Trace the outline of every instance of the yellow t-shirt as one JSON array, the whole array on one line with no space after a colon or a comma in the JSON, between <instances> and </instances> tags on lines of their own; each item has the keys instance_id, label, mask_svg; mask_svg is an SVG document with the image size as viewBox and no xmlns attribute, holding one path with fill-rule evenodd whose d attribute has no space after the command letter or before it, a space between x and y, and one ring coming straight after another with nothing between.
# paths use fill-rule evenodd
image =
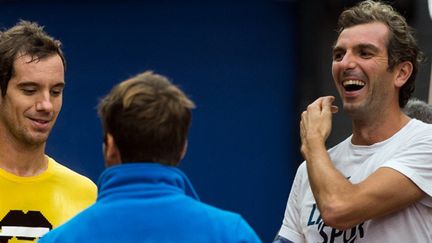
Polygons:
<instances>
[{"instance_id":1,"label":"yellow t-shirt","mask_svg":"<svg viewBox=\"0 0 432 243\"><path fill-rule=\"evenodd\" d=\"M36 242L37 239L50 230L58 226L95 202L97 195L97 187L90 179L79 174L58 163L53 159L48 157L48 167L46 171L36 176L28 177L20 177L0 169L0 242Z\"/></svg>"}]
</instances>

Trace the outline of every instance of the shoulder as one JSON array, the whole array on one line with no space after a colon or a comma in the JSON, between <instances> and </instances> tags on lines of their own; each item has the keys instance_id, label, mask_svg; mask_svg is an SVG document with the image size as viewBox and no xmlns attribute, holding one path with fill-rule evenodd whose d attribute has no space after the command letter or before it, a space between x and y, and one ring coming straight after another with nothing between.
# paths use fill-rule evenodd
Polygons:
<instances>
[{"instance_id":1,"label":"shoulder","mask_svg":"<svg viewBox=\"0 0 432 243\"><path fill-rule=\"evenodd\" d=\"M222 217L220 222L224 224L227 223L225 230L228 234L229 238L233 236L237 238L239 243L240 242L261 242L259 238L256 233L246 220L239 214L232 212L224 210L218 209L216 210L219 210L219 213Z\"/></svg>"},{"instance_id":2,"label":"shoulder","mask_svg":"<svg viewBox=\"0 0 432 243\"><path fill-rule=\"evenodd\" d=\"M245 237L252 240L248 241L240 241L243 242L260 242L258 237L252 227L248 223L240 214L230 211L218 208L202 202L198 202L200 210L204 210L198 215L205 221L207 221L207 225L206 228L210 230L210 229L220 231L221 235L226 235L231 237L236 236L241 236L240 238Z\"/></svg>"},{"instance_id":3,"label":"shoulder","mask_svg":"<svg viewBox=\"0 0 432 243\"><path fill-rule=\"evenodd\" d=\"M210 205L200 201L197 201L193 200L196 202L195 206L195 210L205 212L204 216L205 214L209 221L218 220L213 222L222 222L225 224L236 224L238 220L243 220L242 216L240 214L226 210Z\"/></svg>"},{"instance_id":4,"label":"shoulder","mask_svg":"<svg viewBox=\"0 0 432 243\"><path fill-rule=\"evenodd\" d=\"M418 136L422 136L431 137L432 139L432 124L425 123L419 120L413 119L406 125L407 133L411 134L413 133Z\"/></svg>"},{"instance_id":5,"label":"shoulder","mask_svg":"<svg viewBox=\"0 0 432 243\"><path fill-rule=\"evenodd\" d=\"M303 161L299 166L297 169L294 180L294 184L302 183L303 182L308 180L307 170L306 161Z\"/></svg>"},{"instance_id":6,"label":"shoulder","mask_svg":"<svg viewBox=\"0 0 432 243\"><path fill-rule=\"evenodd\" d=\"M52 158L48 157L49 159L49 169L52 174L52 176L59 178L59 180L63 183L69 183L73 185L75 187L90 188L92 190L96 190L96 186L94 182L92 180L85 176L80 174L65 166L59 163Z\"/></svg>"},{"instance_id":7,"label":"shoulder","mask_svg":"<svg viewBox=\"0 0 432 243\"><path fill-rule=\"evenodd\" d=\"M432 146L432 124L428 124L418 120L412 119L403 129L398 135L393 143L402 145L403 147L408 148L413 151L418 150L422 151L431 150Z\"/></svg>"}]
</instances>

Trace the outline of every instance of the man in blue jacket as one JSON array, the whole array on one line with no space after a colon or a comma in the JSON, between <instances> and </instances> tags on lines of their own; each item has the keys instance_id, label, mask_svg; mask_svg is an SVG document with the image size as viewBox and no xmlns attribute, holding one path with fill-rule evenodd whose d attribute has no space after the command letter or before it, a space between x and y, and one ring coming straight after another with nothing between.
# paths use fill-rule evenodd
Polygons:
<instances>
[{"instance_id":1,"label":"man in blue jacket","mask_svg":"<svg viewBox=\"0 0 432 243\"><path fill-rule=\"evenodd\" d=\"M104 130L104 157L107 168L100 177L98 184L99 190L97 202L68 222L43 237L39 242L224 242L261 242L253 230L240 215L219 209L200 202L189 180L176 166L186 153L188 131L191 119L191 110L195 105L183 92L164 77L150 72L145 72L119 84L101 101L98 107Z\"/></svg>"}]
</instances>

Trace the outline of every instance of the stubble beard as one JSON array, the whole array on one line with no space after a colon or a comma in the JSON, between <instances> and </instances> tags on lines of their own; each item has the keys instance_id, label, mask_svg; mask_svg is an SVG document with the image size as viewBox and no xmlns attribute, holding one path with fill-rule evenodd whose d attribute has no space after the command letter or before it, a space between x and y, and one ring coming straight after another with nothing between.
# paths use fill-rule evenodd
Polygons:
<instances>
[{"instance_id":1,"label":"stubble beard","mask_svg":"<svg viewBox=\"0 0 432 243\"><path fill-rule=\"evenodd\" d=\"M12 124L8 126L10 133L16 142L17 143L29 148L38 148L45 145L46 142L52 129L51 127L48 131L43 132L32 130L31 128L27 127L15 127L17 126Z\"/></svg>"}]
</instances>

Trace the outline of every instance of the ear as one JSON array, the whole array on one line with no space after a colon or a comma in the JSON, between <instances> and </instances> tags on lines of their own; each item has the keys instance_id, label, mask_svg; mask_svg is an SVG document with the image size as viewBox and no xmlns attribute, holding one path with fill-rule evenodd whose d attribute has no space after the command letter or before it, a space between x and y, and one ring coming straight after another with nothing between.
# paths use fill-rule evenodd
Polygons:
<instances>
[{"instance_id":1,"label":"ear","mask_svg":"<svg viewBox=\"0 0 432 243\"><path fill-rule=\"evenodd\" d=\"M121 164L121 157L120 152L117 146L113 137L110 133L106 133L106 138L103 145L103 153L105 162L105 166L108 167L115 165Z\"/></svg>"},{"instance_id":2,"label":"ear","mask_svg":"<svg viewBox=\"0 0 432 243\"><path fill-rule=\"evenodd\" d=\"M406 61L397 65L396 70L397 70L395 82L395 86L399 88L403 86L409 78L411 75L413 70L413 66L411 62L407 61Z\"/></svg>"},{"instance_id":3,"label":"ear","mask_svg":"<svg viewBox=\"0 0 432 243\"><path fill-rule=\"evenodd\" d=\"M187 150L188 144L188 140L186 140L183 147L180 157L180 161L185 157Z\"/></svg>"}]
</instances>

